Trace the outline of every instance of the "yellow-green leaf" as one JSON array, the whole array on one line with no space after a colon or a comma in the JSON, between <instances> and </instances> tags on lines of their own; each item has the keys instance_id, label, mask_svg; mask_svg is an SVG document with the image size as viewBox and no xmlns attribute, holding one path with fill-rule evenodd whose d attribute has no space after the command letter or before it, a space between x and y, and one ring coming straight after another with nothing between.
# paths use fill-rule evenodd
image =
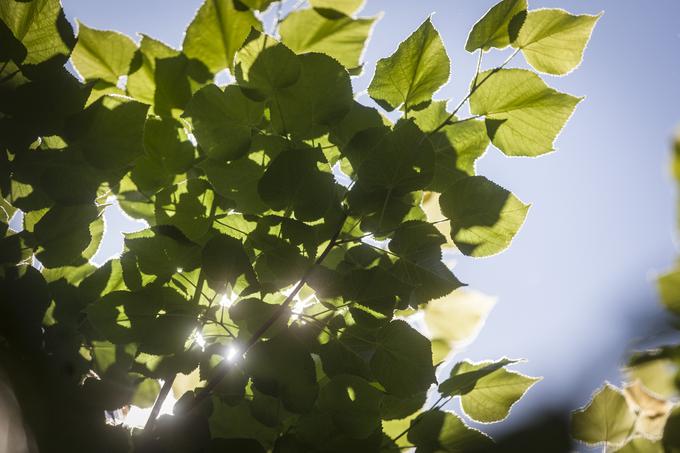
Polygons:
<instances>
[{"instance_id":1,"label":"yellow-green leaf","mask_svg":"<svg viewBox=\"0 0 680 453\"><path fill-rule=\"evenodd\" d=\"M206 0L200 8L186 31L183 46L184 53L190 58L195 58L203 62L211 72L216 73L225 68L233 69L233 59L237 51L244 43L250 32L251 28L261 29L262 25L255 17L251 10L241 10L236 8L233 0Z\"/></svg>"},{"instance_id":2,"label":"yellow-green leaf","mask_svg":"<svg viewBox=\"0 0 680 453\"><path fill-rule=\"evenodd\" d=\"M79 22L78 42L72 54L72 60L76 69L84 79L88 81L100 79L115 85L118 81L119 77L128 74L130 64L136 49L135 43L127 36L117 32L92 29Z\"/></svg>"},{"instance_id":3,"label":"yellow-green leaf","mask_svg":"<svg viewBox=\"0 0 680 453\"><path fill-rule=\"evenodd\" d=\"M380 105L387 110L391 111L404 104L405 110L430 101L433 94L448 80L450 73L450 60L447 54L440 36L429 17L416 31L400 44L396 52L389 57L382 59L377 62L375 75L368 89L368 94Z\"/></svg>"},{"instance_id":4,"label":"yellow-green leaf","mask_svg":"<svg viewBox=\"0 0 680 453\"><path fill-rule=\"evenodd\" d=\"M341 12L348 16L350 16L362 8L366 0L309 0L310 5L315 8L324 9L330 9Z\"/></svg>"},{"instance_id":5,"label":"yellow-green leaf","mask_svg":"<svg viewBox=\"0 0 680 453\"><path fill-rule=\"evenodd\" d=\"M569 73L581 63L584 51L594 27L601 15L573 15L561 9L541 9L529 12L516 40L512 45L520 49L529 64L539 71L555 75L563 75Z\"/></svg>"},{"instance_id":6,"label":"yellow-green leaf","mask_svg":"<svg viewBox=\"0 0 680 453\"><path fill-rule=\"evenodd\" d=\"M529 207L510 192L482 176L473 176L460 179L441 195L439 200L442 213L451 220L451 236L454 242L461 252L469 256L479 257L493 255L505 250L521 227L528 211Z\"/></svg>"},{"instance_id":7,"label":"yellow-green leaf","mask_svg":"<svg viewBox=\"0 0 680 453\"><path fill-rule=\"evenodd\" d=\"M516 38L520 28L526 16L527 0L503 0L491 8L473 27L468 37L465 49L469 52L473 52L478 49L486 51L493 47L496 48L502 48L506 47Z\"/></svg>"},{"instance_id":8,"label":"yellow-green leaf","mask_svg":"<svg viewBox=\"0 0 680 453\"><path fill-rule=\"evenodd\" d=\"M493 144L506 154L512 156L537 156L554 150L553 143L581 99L549 88L538 75L530 71L521 69L509 69L494 72L487 71L480 74L478 80L479 86L470 98L470 107L473 114L486 116L487 133Z\"/></svg>"},{"instance_id":9,"label":"yellow-green leaf","mask_svg":"<svg viewBox=\"0 0 680 453\"><path fill-rule=\"evenodd\" d=\"M282 42L296 53L319 52L333 57L348 69L354 69L360 66L360 60L366 41L377 18L366 18L354 19L343 14L329 14L324 10L306 9L289 14L280 26L280 31Z\"/></svg>"},{"instance_id":10,"label":"yellow-green leaf","mask_svg":"<svg viewBox=\"0 0 680 453\"><path fill-rule=\"evenodd\" d=\"M621 392L610 384L606 385L596 393L591 401L585 408L572 413L571 432L573 437L589 444L598 444L603 442L615 445L620 445L624 443L632 432L635 422L635 416Z\"/></svg>"}]
</instances>

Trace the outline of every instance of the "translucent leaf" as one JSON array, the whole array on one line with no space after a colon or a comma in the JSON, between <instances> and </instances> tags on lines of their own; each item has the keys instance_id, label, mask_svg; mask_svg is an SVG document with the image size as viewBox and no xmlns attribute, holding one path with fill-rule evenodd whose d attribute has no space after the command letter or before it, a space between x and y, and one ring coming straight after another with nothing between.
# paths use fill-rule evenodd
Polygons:
<instances>
[{"instance_id":1,"label":"translucent leaf","mask_svg":"<svg viewBox=\"0 0 680 453\"><path fill-rule=\"evenodd\" d=\"M310 0L311 7L322 9L331 9L342 13L348 16L350 16L362 8L364 4L365 0Z\"/></svg>"},{"instance_id":2,"label":"translucent leaf","mask_svg":"<svg viewBox=\"0 0 680 453\"><path fill-rule=\"evenodd\" d=\"M349 375L337 375L320 389L318 405L322 410L329 413L337 427L349 436L356 438L366 438L380 426L380 406L382 399L382 393L360 377Z\"/></svg>"},{"instance_id":3,"label":"translucent leaf","mask_svg":"<svg viewBox=\"0 0 680 453\"><path fill-rule=\"evenodd\" d=\"M183 44L183 51L190 58L194 58L203 62L213 74L225 68L232 69L234 56L244 43L250 32L251 28L261 29L262 25L255 17L252 11L239 9L233 0L205 0L186 31Z\"/></svg>"},{"instance_id":4,"label":"translucent leaf","mask_svg":"<svg viewBox=\"0 0 680 453\"><path fill-rule=\"evenodd\" d=\"M264 173L263 167L249 157L246 157L225 163L208 158L198 165L205 173L214 190L220 195L234 202L236 211L245 214L259 214L269 209L258 193L258 183Z\"/></svg>"},{"instance_id":5,"label":"translucent leaf","mask_svg":"<svg viewBox=\"0 0 680 453\"><path fill-rule=\"evenodd\" d=\"M148 408L152 407L160 390L160 384L154 379L146 378L141 381L136 388L131 400L132 404L141 408Z\"/></svg>"},{"instance_id":6,"label":"translucent leaf","mask_svg":"<svg viewBox=\"0 0 680 453\"><path fill-rule=\"evenodd\" d=\"M195 153L195 149L189 140L185 131L181 123L171 118L162 118L155 116L150 116L146 119L143 138L145 151L150 158L159 163L163 169L172 174L180 174L189 170L193 162Z\"/></svg>"},{"instance_id":7,"label":"translucent leaf","mask_svg":"<svg viewBox=\"0 0 680 453\"><path fill-rule=\"evenodd\" d=\"M664 453L664 449L662 443L658 441L649 440L644 438L636 438L632 439L621 448L616 450L616 453Z\"/></svg>"},{"instance_id":8,"label":"translucent leaf","mask_svg":"<svg viewBox=\"0 0 680 453\"><path fill-rule=\"evenodd\" d=\"M278 91L275 98L270 101L271 117L272 125L277 132L284 134L292 134L295 139L311 139L319 137L327 133L330 126L343 118L351 110L353 103L352 89L349 75L346 69L335 60L325 55L317 53L310 53L298 56L301 69L299 79L292 85Z\"/></svg>"},{"instance_id":9,"label":"translucent leaf","mask_svg":"<svg viewBox=\"0 0 680 453\"><path fill-rule=\"evenodd\" d=\"M59 0L34 0L29 2L21 1L3 1L0 5L0 20L5 23L15 37L25 48L28 52L24 60L17 63L32 64L38 64L59 56L66 59L75 43L71 27L64 15Z\"/></svg>"},{"instance_id":10,"label":"translucent leaf","mask_svg":"<svg viewBox=\"0 0 680 453\"><path fill-rule=\"evenodd\" d=\"M143 34L139 48L135 54L131 63L126 88L128 95L147 104L153 104L156 90L156 82L155 77L157 60L177 57L179 52L160 41Z\"/></svg>"},{"instance_id":11,"label":"translucent leaf","mask_svg":"<svg viewBox=\"0 0 680 453\"><path fill-rule=\"evenodd\" d=\"M285 332L267 341L257 343L249 352L247 356L246 367L252 377L253 383L257 389L266 394L280 398L287 409L297 413L307 412L313 405L317 397L318 387L316 380L315 367L312 358L292 332Z\"/></svg>"},{"instance_id":12,"label":"translucent leaf","mask_svg":"<svg viewBox=\"0 0 680 453\"><path fill-rule=\"evenodd\" d=\"M561 9L542 9L529 12L513 46L520 49L529 64L539 71L555 75L563 75L569 73L581 63L584 51L594 27L601 15L573 15Z\"/></svg>"},{"instance_id":13,"label":"translucent leaf","mask_svg":"<svg viewBox=\"0 0 680 453\"><path fill-rule=\"evenodd\" d=\"M455 181L467 175L471 176L475 174L475 161L484 154L490 142L484 121L475 119L461 120L454 116L449 119L450 115L446 110L446 101L434 101L426 108L412 113L415 122L424 132L428 132L427 139L431 143L435 153L434 177L428 189L439 192L443 192ZM443 127L444 122L448 123Z\"/></svg>"},{"instance_id":14,"label":"translucent leaf","mask_svg":"<svg viewBox=\"0 0 680 453\"><path fill-rule=\"evenodd\" d=\"M664 427L672 409L673 405L670 401L657 397L644 387L639 380L626 385L623 389L623 393L630 407L637 415L635 427L636 432L649 439L659 439L663 436Z\"/></svg>"},{"instance_id":15,"label":"translucent leaf","mask_svg":"<svg viewBox=\"0 0 680 453\"><path fill-rule=\"evenodd\" d=\"M370 361L371 370L378 381L390 393L400 396L407 396L426 391L435 380L430 342L404 321L397 320L378 330L376 350Z\"/></svg>"},{"instance_id":16,"label":"translucent leaf","mask_svg":"<svg viewBox=\"0 0 680 453\"><path fill-rule=\"evenodd\" d=\"M657 283L658 290L660 294L661 300L665 307L670 311L677 315L680 315L680 269L676 269L664 274L658 278Z\"/></svg>"},{"instance_id":17,"label":"translucent leaf","mask_svg":"<svg viewBox=\"0 0 680 453\"><path fill-rule=\"evenodd\" d=\"M493 47L501 49L506 47L515 40L520 29L526 17L527 4L527 0L503 0L495 5L474 25L470 33L465 47L468 52L473 52L478 49L486 51Z\"/></svg>"},{"instance_id":18,"label":"translucent leaf","mask_svg":"<svg viewBox=\"0 0 680 453\"><path fill-rule=\"evenodd\" d=\"M54 267L80 265L86 263L86 258L82 255L92 240L90 233L90 224L98 218L99 213L95 205L86 205L64 206L55 205L35 224L34 234L42 250L38 252L37 257L45 267Z\"/></svg>"},{"instance_id":19,"label":"translucent leaf","mask_svg":"<svg viewBox=\"0 0 680 453\"><path fill-rule=\"evenodd\" d=\"M495 298L490 297L477 292L465 289L460 289L446 296L429 302L424 309L425 320L432 342L441 341L450 348L457 349L472 341L479 331L496 302Z\"/></svg>"},{"instance_id":20,"label":"translucent leaf","mask_svg":"<svg viewBox=\"0 0 680 453\"><path fill-rule=\"evenodd\" d=\"M590 403L584 408L572 413L571 432L573 437L589 444L605 443L615 445L621 445L627 440L634 428L635 416L621 392L610 384L606 385L596 393Z\"/></svg>"},{"instance_id":21,"label":"translucent leaf","mask_svg":"<svg viewBox=\"0 0 680 453\"><path fill-rule=\"evenodd\" d=\"M136 50L136 44L127 36L117 32L92 29L79 22L78 41L72 53L72 61L77 71L86 81L97 80L103 80L111 84L116 85L120 76L127 75L131 61Z\"/></svg>"},{"instance_id":22,"label":"translucent leaf","mask_svg":"<svg viewBox=\"0 0 680 453\"><path fill-rule=\"evenodd\" d=\"M469 99L472 114L485 115L487 132L493 144L506 154L512 156L537 156L553 150L553 143L581 99L551 89L533 72L520 69L506 69L491 73L487 71L480 74L478 81L485 80Z\"/></svg>"},{"instance_id":23,"label":"translucent leaf","mask_svg":"<svg viewBox=\"0 0 680 453\"><path fill-rule=\"evenodd\" d=\"M408 440L420 451L428 452L441 451L456 453L460 453L485 449L493 446L491 439L481 432L468 426L457 416L448 412L437 410L432 410L423 413L411 422L411 426L408 432Z\"/></svg>"},{"instance_id":24,"label":"translucent leaf","mask_svg":"<svg viewBox=\"0 0 680 453\"><path fill-rule=\"evenodd\" d=\"M250 261L240 241L223 233L210 239L203 248L202 257L202 268L209 282L214 284L213 288L218 288L229 284L234 286L238 277L244 275L253 279L254 276Z\"/></svg>"},{"instance_id":25,"label":"translucent leaf","mask_svg":"<svg viewBox=\"0 0 680 453\"><path fill-rule=\"evenodd\" d=\"M445 50L441 37L428 18L419 28L402 43L394 54L377 62L375 74L368 89L369 95L380 105L387 110L391 111L404 104L405 110L430 101L434 92L447 82L450 74L450 60Z\"/></svg>"},{"instance_id":26,"label":"translucent leaf","mask_svg":"<svg viewBox=\"0 0 680 453\"><path fill-rule=\"evenodd\" d=\"M184 116L190 117L198 143L209 158L221 161L234 160L249 152L252 137L263 117L264 107L262 103L253 101L245 96L237 86L230 85L222 89L210 84L196 92L187 107Z\"/></svg>"},{"instance_id":27,"label":"translucent leaf","mask_svg":"<svg viewBox=\"0 0 680 453\"><path fill-rule=\"evenodd\" d=\"M144 125L148 108L145 104L119 97L105 96L86 109L79 118L77 146L81 149L87 161L96 168L108 171L113 171L124 168L144 153L143 142Z\"/></svg>"},{"instance_id":28,"label":"translucent leaf","mask_svg":"<svg viewBox=\"0 0 680 453\"><path fill-rule=\"evenodd\" d=\"M259 11L263 11L267 9L270 5L279 0L238 0L243 4L247 6L252 9L258 10Z\"/></svg>"},{"instance_id":29,"label":"translucent leaf","mask_svg":"<svg viewBox=\"0 0 680 453\"><path fill-rule=\"evenodd\" d=\"M496 422L503 420L508 416L512 407L540 378L533 378L514 372L506 370L504 367L516 362L508 359L503 359L497 362L483 362L475 364L466 361L458 363L451 372L451 377L439 385L440 392L445 395L460 395L462 408L467 415L474 420L485 423Z\"/></svg>"},{"instance_id":30,"label":"translucent leaf","mask_svg":"<svg viewBox=\"0 0 680 453\"><path fill-rule=\"evenodd\" d=\"M473 176L458 180L448 191L441 195L439 200L442 213L451 220L451 237L460 251L466 255L478 257L494 255L506 249L524 222L529 206L524 204L510 192L481 176Z\"/></svg>"},{"instance_id":31,"label":"translucent leaf","mask_svg":"<svg viewBox=\"0 0 680 453\"><path fill-rule=\"evenodd\" d=\"M301 66L299 59L291 50L270 36L253 31L247 44L242 47L236 55L234 73L240 87L252 98L260 100L273 96L283 88L290 86L296 82L300 76Z\"/></svg>"},{"instance_id":32,"label":"translucent leaf","mask_svg":"<svg viewBox=\"0 0 680 453\"><path fill-rule=\"evenodd\" d=\"M325 10L307 9L301 11L291 12L280 25L281 42L297 53L317 52L332 56L348 69L354 69L360 66L360 58L376 18L358 19L353 19L342 14L331 14Z\"/></svg>"},{"instance_id":33,"label":"translucent leaf","mask_svg":"<svg viewBox=\"0 0 680 453\"><path fill-rule=\"evenodd\" d=\"M319 170L318 166L324 164L325 159L323 155L318 149L308 148L283 151L271 162L259 183L258 188L260 196L272 209L292 211L298 220L306 221L315 220L324 216L334 203L338 202L332 174Z\"/></svg>"}]
</instances>

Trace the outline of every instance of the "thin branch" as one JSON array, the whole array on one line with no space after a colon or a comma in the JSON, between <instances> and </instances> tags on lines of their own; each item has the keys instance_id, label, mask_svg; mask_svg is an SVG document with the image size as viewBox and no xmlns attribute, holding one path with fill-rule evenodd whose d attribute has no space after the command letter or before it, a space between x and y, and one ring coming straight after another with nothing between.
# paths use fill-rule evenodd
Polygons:
<instances>
[{"instance_id":1,"label":"thin branch","mask_svg":"<svg viewBox=\"0 0 680 453\"><path fill-rule=\"evenodd\" d=\"M432 135L451 123L452 120L458 112L479 88L492 76L502 69L516 56L520 49L517 49L499 66L489 71L489 73L477 84L478 72L475 76L473 85L468 93L460 102L449 116L436 128L423 137L423 139L429 135ZM481 56L478 62L481 66Z\"/></svg>"},{"instance_id":2,"label":"thin branch","mask_svg":"<svg viewBox=\"0 0 680 453\"><path fill-rule=\"evenodd\" d=\"M313 265L308 268L298 283L288 295L282 304L278 306L276 310L268 320L264 322L243 347L242 354L246 354L263 336L267 331L273 325L285 314L286 310L298 293L306 283L316 266L321 264L335 246L347 218L347 213L344 213L339 226L326 247L316 260ZM212 392L215 388L229 372L229 362L225 360L217 368L213 376L200 391L196 396L188 409L188 412L195 408L205 399L210 396Z\"/></svg>"},{"instance_id":3,"label":"thin branch","mask_svg":"<svg viewBox=\"0 0 680 453\"><path fill-rule=\"evenodd\" d=\"M161 408L171 389L176 377L176 374L171 374L165 381L154 404L144 429L145 432L150 432L152 431ZM202 289L205 282L205 275L202 268L201 268L192 300L192 304L199 305L202 294ZM209 217L214 217L217 206L214 199L211 205ZM205 321L200 325L204 325ZM213 297L210 303L212 304Z\"/></svg>"}]
</instances>

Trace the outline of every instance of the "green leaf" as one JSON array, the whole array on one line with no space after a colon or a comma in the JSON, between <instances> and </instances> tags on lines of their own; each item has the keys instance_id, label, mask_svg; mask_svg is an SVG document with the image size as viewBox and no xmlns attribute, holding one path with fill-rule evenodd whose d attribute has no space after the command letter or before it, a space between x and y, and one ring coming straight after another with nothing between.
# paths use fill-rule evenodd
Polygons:
<instances>
[{"instance_id":1,"label":"green leaf","mask_svg":"<svg viewBox=\"0 0 680 453\"><path fill-rule=\"evenodd\" d=\"M229 85L223 90L211 84L196 92L187 107L184 116L190 116L198 143L209 158L221 161L225 161L237 159L247 153L250 149L252 137L256 133L257 127L262 120L264 112L264 107L263 103L253 101L246 97L236 85Z\"/></svg>"},{"instance_id":2,"label":"green leaf","mask_svg":"<svg viewBox=\"0 0 680 453\"><path fill-rule=\"evenodd\" d=\"M136 254L140 272L150 275L155 275L166 282L180 268L189 271L197 268L200 264L201 249L195 244L190 241L175 227L164 225L150 230L144 230L140 232L125 235L125 246Z\"/></svg>"},{"instance_id":3,"label":"green leaf","mask_svg":"<svg viewBox=\"0 0 680 453\"><path fill-rule=\"evenodd\" d=\"M441 245L447 243L445 239L434 226L429 223L420 221L406 221L398 228L389 244L389 249L399 257L394 266L396 275L400 280L410 288L409 305L415 308L429 301L446 295L463 285L450 271L442 261Z\"/></svg>"},{"instance_id":4,"label":"green leaf","mask_svg":"<svg viewBox=\"0 0 680 453\"><path fill-rule=\"evenodd\" d=\"M269 208L261 198L258 191L258 183L264 173L263 167L249 157L245 157L226 163L207 158L198 165L205 173L211 185L218 194L234 202L236 211L245 214L261 214Z\"/></svg>"},{"instance_id":5,"label":"green leaf","mask_svg":"<svg viewBox=\"0 0 680 453\"><path fill-rule=\"evenodd\" d=\"M417 452L430 452L441 451L455 453L462 453L470 451L482 450L492 447L493 443L489 437L476 429L466 426L460 418L451 413L438 410L431 410L421 414L411 422L407 437L410 442L417 447Z\"/></svg>"},{"instance_id":6,"label":"green leaf","mask_svg":"<svg viewBox=\"0 0 680 453\"><path fill-rule=\"evenodd\" d=\"M267 9L270 5L279 0L238 0L243 4L254 10L263 11Z\"/></svg>"},{"instance_id":7,"label":"green leaf","mask_svg":"<svg viewBox=\"0 0 680 453\"><path fill-rule=\"evenodd\" d=\"M563 75L572 71L581 63L585 48L591 36L593 28L602 14L596 15L573 15L561 9L541 9L529 12L516 40L512 46L521 50L528 63L538 71L555 75Z\"/></svg>"},{"instance_id":8,"label":"green leaf","mask_svg":"<svg viewBox=\"0 0 680 453\"><path fill-rule=\"evenodd\" d=\"M157 60L173 58L178 56L179 52L160 41L146 35L142 35L139 48L136 52L130 65L129 73L126 88L127 94L138 100L147 104L153 104L156 90L156 72Z\"/></svg>"},{"instance_id":9,"label":"green leaf","mask_svg":"<svg viewBox=\"0 0 680 453\"><path fill-rule=\"evenodd\" d=\"M507 359L503 359L497 362L483 362L475 364L466 361L458 363L453 369L450 378L440 384L439 389L442 394L450 396L455 395L460 395L463 410L473 420L484 423L496 422L505 419L509 414L512 407L540 378L532 378L515 372L507 371L504 367L515 362Z\"/></svg>"},{"instance_id":10,"label":"green leaf","mask_svg":"<svg viewBox=\"0 0 680 453\"><path fill-rule=\"evenodd\" d=\"M352 89L349 75L346 69L335 60L325 55L316 53L299 55L298 60L301 66L300 76L296 83L279 91L270 103L272 125L276 131L282 134L292 134L295 138L303 140L316 138L328 132L329 127L343 118L351 110L353 103Z\"/></svg>"},{"instance_id":11,"label":"green leaf","mask_svg":"<svg viewBox=\"0 0 680 453\"><path fill-rule=\"evenodd\" d=\"M330 414L336 426L350 437L361 439L367 437L380 427L380 407L383 396L381 392L369 384L369 382L357 376L347 375L339 375L334 377L320 390L318 404L320 409Z\"/></svg>"},{"instance_id":12,"label":"green leaf","mask_svg":"<svg viewBox=\"0 0 680 453\"><path fill-rule=\"evenodd\" d=\"M350 70L357 68L361 65L360 58L376 18L368 18L354 19L343 14L330 14L324 9L306 9L293 12L287 16L280 25L281 42L298 54L312 52L324 53L339 61L343 66Z\"/></svg>"},{"instance_id":13,"label":"green leaf","mask_svg":"<svg viewBox=\"0 0 680 453\"><path fill-rule=\"evenodd\" d=\"M136 388L131 401L132 404L141 408L148 408L152 407L160 390L159 383L154 379L146 378L141 381Z\"/></svg>"},{"instance_id":14,"label":"green leaf","mask_svg":"<svg viewBox=\"0 0 680 453\"><path fill-rule=\"evenodd\" d=\"M396 52L391 56L378 61L374 77L368 89L368 94L380 105L387 110L392 111L404 103L404 110L408 110L416 106L430 101L433 94L449 79L451 62L445 50L441 37L428 18L416 31L400 44Z\"/></svg>"},{"instance_id":15,"label":"green leaf","mask_svg":"<svg viewBox=\"0 0 680 453\"><path fill-rule=\"evenodd\" d=\"M451 186L439 199L442 213L451 220L451 237L458 248L464 255L479 257L494 255L506 249L522 225L529 208L510 192L481 176L472 176L461 179Z\"/></svg>"},{"instance_id":16,"label":"green leaf","mask_svg":"<svg viewBox=\"0 0 680 453\"><path fill-rule=\"evenodd\" d=\"M630 408L626 400L619 390L609 384L607 384L594 395L590 403L582 409L572 413L571 424L571 433L574 438L592 445L602 443L617 445L623 444L632 433L636 417Z\"/></svg>"},{"instance_id":17,"label":"green leaf","mask_svg":"<svg viewBox=\"0 0 680 453\"><path fill-rule=\"evenodd\" d=\"M469 100L471 113L486 116L487 132L493 144L506 154L512 156L536 156L553 151L553 143L581 99L551 89L533 72L520 69L504 69L495 72L487 71L480 74L478 78L478 87Z\"/></svg>"},{"instance_id":18,"label":"green leaf","mask_svg":"<svg viewBox=\"0 0 680 453\"><path fill-rule=\"evenodd\" d=\"M82 151L87 162L96 168L108 171L115 171L125 168L144 152L143 141L144 125L148 108L145 104L119 97L104 96L89 107L80 115L77 130L78 137L76 144Z\"/></svg>"},{"instance_id":19,"label":"green leaf","mask_svg":"<svg viewBox=\"0 0 680 453\"><path fill-rule=\"evenodd\" d=\"M422 131L411 121L401 121L392 129L384 127L367 129L355 135L348 148L344 150L358 176L358 180L365 189L370 191L382 189L388 190L396 194L400 194L425 188L430 183L434 169L434 154L431 144L425 139Z\"/></svg>"},{"instance_id":20,"label":"green leaf","mask_svg":"<svg viewBox=\"0 0 680 453\"><path fill-rule=\"evenodd\" d=\"M404 321L398 320L391 322L379 330L376 339L376 350L370 361L371 370L378 381L388 392L398 396L409 396L427 390L435 381L430 342Z\"/></svg>"},{"instance_id":21,"label":"green leaf","mask_svg":"<svg viewBox=\"0 0 680 453\"><path fill-rule=\"evenodd\" d=\"M185 131L181 123L175 119L169 118L162 118L155 116L149 116L146 120L144 130L143 140L146 153L149 157L159 164L163 169L172 174L180 174L189 170L194 160L195 149L189 140Z\"/></svg>"},{"instance_id":22,"label":"green leaf","mask_svg":"<svg viewBox=\"0 0 680 453\"><path fill-rule=\"evenodd\" d=\"M309 411L312 407L317 397L318 388L314 363L311 356L305 349L300 341L294 336L293 332L289 330L267 341L257 343L248 353L246 359L246 368L251 375L254 386L263 393L280 398L285 408L293 412L302 413Z\"/></svg>"},{"instance_id":23,"label":"green leaf","mask_svg":"<svg viewBox=\"0 0 680 453\"><path fill-rule=\"evenodd\" d=\"M129 67L136 49L135 43L127 36L118 32L97 30L78 22L79 27L77 44L72 53L72 60L77 72L87 81L100 79L116 86L119 77L128 74Z\"/></svg>"},{"instance_id":24,"label":"green leaf","mask_svg":"<svg viewBox=\"0 0 680 453\"><path fill-rule=\"evenodd\" d=\"M244 275L250 279L254 278L254 274L248 257L240 241L225 234L220 234L210 239L203 248L202 255L202 268L209 282L216 288L222 287L228 284L234 286L238 277Z\"/></svg>"},{"instance_id":25,"label":"green leaf","mask_svg":"<svg viewBox=\"0 0 680 453\"><path fill-rule=\"evenodd\" d=\"M298 220L307 221L315 220L324 216L334 204L338 202L335 190L334 179L331 173L319 170L319 165L325 164L325 158L320 150L312 148L302 148L283 151L271 162L259 183L258 188L260 196L272 209L279 210L293 211Z\"/></svg>"},{"instance_id":26,"label":"green leaf","mask_svg":"<svg viewBox=\"0 0 680 453\"><path fill-rule=\"evenodd\" d=\"M253 30L248 42L236 53L234 74L239 85L249 97L260 100L274 96L278 91L295 83L300 76L301 66L299 59L292 51L272 37Z\"/></svg>"},{"instance_id":27,"label":"green leaf","mask_svg":"<svg viewBox=\"0 0 680 453\"><path fill-rule=\"evenodd\" d=\"M172 186L170 186L155 195L155 205L156 222L160 225L173 225L189 240L202 243L206 234L214 222L210 215L211 207L214 203L215 194L206 181L202 179L190 179Z\"/></svg>"},{"instance_id":28,"label":"green leaf","mask_svg":"<svg viewBox=\"0 0 680 453\"><path fill-rule=\"evenodd\" d=\"M49 268L70 265L78 265L86 263L83 253L91 242L90 224L98 218L99 213L95 205L86 205L64 206L56 205L49 210L38 222L35 226L34 231L35 237L42 249L36 255L43 265Z\"/></svg>"},{"instance_id":29,"label":"green leaf","mask_svg":"<svg viewBox=\"0 0 680 453\"><path fill-rule=\"evenodd\" d=\"M412 116L415 122L427 136L435 152L434 177L428 189L438 192L443 192L453 183L462 177L475 175L475 161L484 154L490 142L484 121L473 119L460 120L454 116L449 119L450 115L446 110L446 101L433 101L427 108L413 112ZM445 126L439 127L446 122Z\"/></svg>"},{"instance_id":30,"label":"green leaf","mask_svg":"<svg viewBox=\"0 0 680 453\"><path fill-rule=\"evenodd\" d=\"M657 281L657 285L661 300L667 309L677 315L680 315L680 269L675 269L659 277Z\"/></svg>"},{"instance_id":31,"label":"green leaf","mask_svg":"<svg viewBox=\"0 0 680 453\"><path fill-rule=\"evenodd\" d=\"M501 49L506 47L515 40L523 24L527 14L527 0L503 0L491 8L473 27L470 33L465 47L468 52L473 52L478 49L486 51L493 47Z\"/></svg>"},{"instance_id":32,"label":"green leaf","mask_svg":"<svg viewBox=\"0 0 680 453\"><path fill-rule=\"evenodd\" d=\"M251 28L261 29L262 25L250 10L237 8L234 0L205 0L187 29L185 35L183 43L183 51L190 58L194 58L203 62L213 74L225 68L232 69L234 56L244 43L250 32Z\"/></svg>"},{"instance_id":33,"label":"green leaf","mask_svg":"<svg viewBox=\"0 0 680 453\"><path fill-rule=\"evenodd\" d=\"M319 9L329 9L338 11L348 16L350 16L355 13L363 7L365 0L310 0L309 2L312 7Z\"/></svg>"},{"instance_id":34,"label":"green leaf","mask_svg":"<svg viewBox=\"0 0 680 453\"><path fill-rule=\"evenodd\" d=\"M25 59L17 63L31 64L35 65L49 60L56 57L63 57L64 61L69 54L75 42L72 29L64 15L59 0L33 0L29 2L13 0L15 1L3 1L0 5L0 20L6 24L16 38L25 47L28 52Z\"/></svg>"},{"instance_id":35,"label":"green leaf","mask_svg":"<svg viewBox=\"0 0 680 453\"><path fill-rule=\"evenodd\" d=\"M621 448L616 450L616 453L664 453L664 449L661 441L650 440L643 438L635 438L637 439L632 439Z\"/></svg>"}]
</instances>

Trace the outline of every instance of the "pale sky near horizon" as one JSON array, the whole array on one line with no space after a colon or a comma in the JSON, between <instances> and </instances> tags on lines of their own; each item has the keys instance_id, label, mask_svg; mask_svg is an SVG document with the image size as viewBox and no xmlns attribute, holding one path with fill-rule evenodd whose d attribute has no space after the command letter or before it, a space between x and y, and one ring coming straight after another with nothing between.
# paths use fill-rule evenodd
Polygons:
<instances>
[{"instance_id":1,"label":"pale sky near horizon","mask_svg":"<svg viewBox=\"0 0 680 453\"><path fill-rule=\"evenodd\" d=\"M509 189L532 206L526 224L508 251L487 259L458 258L455 275L476 289L500 299L478 338L460 357L474 359L525 358L529 361L516 368L521 372L544 377L513 410L512 418L517 422L547 404L581 406L604 380L619 382L618 366L636 338L650 333L650 321L661 314L653 284L654 276L671 265L675 257L676 192L668 170L671 138L680 119L680 2L673 0L641 1L637 0L529 0L530 7L560 7L575 13L606 13L599 21L581 67L565 78L544 77L549 86L585 98L556 142L556 152L537 159L507 158L493 148L478 162L477 171ZM442 35L452 61L452 81L434 97L451 100L454 105L462 98L474 72L476 57L463 50L468 31L495 0L436 0L404 1L368 0L362 16L384 11L366 51L364 75L354 81L356 90L363 90L369 83L377 59L388 55L434 11L433 22ZM115 29L133 36L141 31L179 48L185 28L202 0L63 0L66 16L96 28ZM485 67L491 67L507 57L507 51L485 56ZM520 55L509 66L525 65ZM490 433L504 428L484 427ZM359 100L368 103L366 95Z\"/></svg>"}]
</instances>

